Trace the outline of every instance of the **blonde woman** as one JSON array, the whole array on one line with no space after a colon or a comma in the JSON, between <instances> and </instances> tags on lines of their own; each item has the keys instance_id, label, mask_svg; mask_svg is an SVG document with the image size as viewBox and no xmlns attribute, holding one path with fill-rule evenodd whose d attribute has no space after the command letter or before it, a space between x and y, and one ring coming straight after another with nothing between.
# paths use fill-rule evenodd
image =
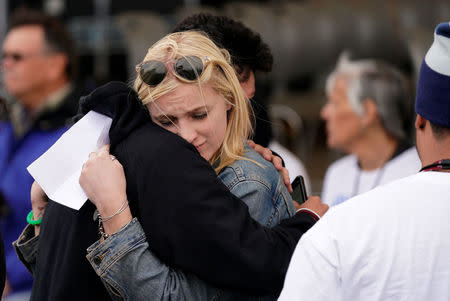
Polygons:
<instances>
[{"instance_id":1,"label":"blonde woman","mask_svg":"<svg viewBox=\"0 0 450 301\"><path fill-rule=\"evenodd\" d=\"M82 101L82 112L93 110L114 117L110 133L112 157L107 148L92 154L84 166L80 182L97 210L98 224L102 237L88 248L87 258L113 298L119 300L250 300L249 295L276 295L280 291L291 254L299 237L314 224L318 217L312 210L303 209L297 214L283 181L273 165L254 152L245 142L251 132L248 105L226 52L219 49L204 35L194 32L170 34L151 47L142 63L138 65L135 86L138 95L123 85L113 83L99 89ZM85 245L88 239L82 241L84 224L79 219L93 214L89 207L75 216L77 229L67 226L66 231L53 228L63 226L61 212L54 203L49 203L45 212L40 241L40 257L43 237L51 237L52 242L65 239L67 244ZM323 215L323 207L315 198L304 205ZM98 287L88 283L76 286L79 290L99 291ZM84 278L92 277L88 271L79 272ZM81 268L72 264L72 271ZM52 268L40 268L54 273ZM70 263L59 261L67 267Z\"/></svg>"}]
</instances>

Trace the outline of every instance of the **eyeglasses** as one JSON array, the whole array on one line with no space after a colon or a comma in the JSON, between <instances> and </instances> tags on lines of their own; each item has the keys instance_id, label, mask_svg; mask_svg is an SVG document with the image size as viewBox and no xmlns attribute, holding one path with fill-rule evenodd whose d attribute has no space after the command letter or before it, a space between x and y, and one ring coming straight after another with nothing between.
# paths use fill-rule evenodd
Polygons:
<instances>
[{"instance_id":1,"label":"eyeglasses","mask_svg":"<svg viewBox=\"0 0 450 301\"><path fill-rule=\"evenodd\" d=\"M161 83L165 77L167 73L167 69L164 63L160 61L154 60L149 60L141 63L136 66L136 70L139 76L144 83L150 87L154 87ZM193 81L197 79L201 76L204 69L204 64L202 59L196 56L186 56L180 58L175 61L174 68L174 74L181 79L189 81ZM205 56L205 63L210 60Z\"/></svg>"}]
</instances>

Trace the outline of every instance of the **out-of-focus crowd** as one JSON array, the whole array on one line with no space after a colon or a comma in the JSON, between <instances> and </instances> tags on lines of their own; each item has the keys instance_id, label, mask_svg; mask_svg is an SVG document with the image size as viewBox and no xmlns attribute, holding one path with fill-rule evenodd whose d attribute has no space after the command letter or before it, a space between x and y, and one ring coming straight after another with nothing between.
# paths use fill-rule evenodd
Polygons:
<instances>
[{"instance_id":1,"label":"out-of-focus crowd","mask_svg":"<svg viewBox=\"0 0 450 301\"><path fill-rule=\"evenodd\" d=\"M326 6L283 2L279 5L242 3L230 4L221 9L204 6L199 15L183 9L172 15L123 13L115 19L128 55L128 66L120 79L133 78L134 85L112 83L99 87L91 81L80 80L80 52L92 46L80 44L80 34L87 31L82 18L73 18L70 33L61 20L36 10L20 9L10 16L1 51L0 189L1 285L4 300L65 300L89 298L100 300L276 300L426 300L447 300L450 296L449 223L445 221L450 209L449 180L450 152L450 23L440 23L433 32L416 31L408 40L404 33L420 22L410 21L415 12L400 11L401 6L390 7L402 17L398 31L392 31L391 18L376 7L362 15L349 15L338 5ZM77 212L51 201L27 171L27 167L55 143L75 121L74 117L86 114L90 109L112 117L111 145L93 153L83 167L80 183L92 202ZM298 175L303 176L307 195L320 191L320 198L311 196L302 204L292 193L291 181ZM297 94L292 87L309 96L321 89L326 99L293 100ZM96 56L108 54L106 28ZM172 145L176 152L159 153L157 144ZM322 140L331 151L326 157L316 149ZM99 63L100 82L111 79ZM167 132L178 134L183 140L175 140ZM180 180L169 184L170 176Z\"/></svg>"}]
</instances>

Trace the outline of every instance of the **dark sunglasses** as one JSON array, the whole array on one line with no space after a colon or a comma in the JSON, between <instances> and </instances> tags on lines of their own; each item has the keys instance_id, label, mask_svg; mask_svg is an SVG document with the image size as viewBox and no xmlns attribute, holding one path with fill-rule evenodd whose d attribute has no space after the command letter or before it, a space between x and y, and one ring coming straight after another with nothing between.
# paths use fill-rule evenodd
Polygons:
<instances>
[{"instance_id":1,"label":"dark sunglasses","mask_svg":"<svg viewBox=\"0 0 450 301\"><path fill-rule=\"evenodd\" d=\"M2 60L10 59L17 62L23 60L25 56L23 54L15 53L2 53Z\"/></svg>"},{"instance_id":2,"label":"dark sunglasses","mask_svg":"<svg viewBox=\"0 0 450 301\"><path fill-rule=\"evenodd\" d=\"M24 54L12 52L12 53L7 52L3 52L1 56L1 59L4 60L10 59L14 61L15 62L19 62L25 59L30 57L44 55L42 54Z\"/></svg>"},{"instance_id":3,"label":"dark sunglasses","mask_svg":"<svg viewBox=\"0 0 450 301\"><path fill-rule=\"evenodd\" d=\"M136 70L139 76L144 83L150 87L154 87L161 83L165 77L167 73L167 69L164 63L160 61L154 60L149 60L143 62L136 66ZM186 56L180 58L175 61L174 68L174 74L178 77L185 80L190 81L194 81L200 77L204 69L204 64L202 59L196 56ZM205 63L210 60L205 56Z\"/></svg>"}]
</instances>

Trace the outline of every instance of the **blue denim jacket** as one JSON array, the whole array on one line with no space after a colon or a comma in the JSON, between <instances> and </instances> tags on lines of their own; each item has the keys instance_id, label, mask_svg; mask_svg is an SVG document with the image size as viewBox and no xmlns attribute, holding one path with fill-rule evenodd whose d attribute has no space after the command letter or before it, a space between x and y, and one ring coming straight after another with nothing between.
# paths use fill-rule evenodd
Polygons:
<instances>
[{"instance_id":1,"label":"blue denim jacket","mask_svg":"<svg viewBox=\"0 0 450 301\"><path fill-rule=\"evenodd\" d=\"M101 278L114 300L275 300L276 296L256 297L250 297L237 292L217 288L198 278L190 273L171 268L163 263L148 249L151 244L151 238L147 239L136 217L130 223L102 243L98 241L88 248L88 253L87 257L95 271ZM270 227L276 225L283 219L293 216L295 212L291 198L280 176L271 163L266 161L248 146L245 149L245 157L258 163L259 165L247 160L240 160L227 167L218 176L232 193L243 200L248 205L251 216L262 225Z\"/></svg>"}]
</instances>

